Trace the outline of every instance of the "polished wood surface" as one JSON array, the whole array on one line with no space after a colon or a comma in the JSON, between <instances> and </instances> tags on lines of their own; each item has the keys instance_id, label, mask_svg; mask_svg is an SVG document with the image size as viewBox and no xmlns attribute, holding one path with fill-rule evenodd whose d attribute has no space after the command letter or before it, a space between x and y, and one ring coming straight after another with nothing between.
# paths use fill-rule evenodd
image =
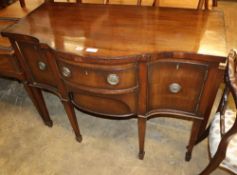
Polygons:
<instances>
[{"instance_id":1,"label":"polished wood surface","mask_svg":"<svg viewBox=\"0 0 237 175\"><path fill-rule=\"evenodd\" d=\"M162 9L150 7L143 7L111 5L69 4L57 3L50 4L45 4L39 8L31 15L20 22L18 26L8 30L8 32L29 35L40 39L41 42L47 44L57 51L72 53L82 56L110 57L114 57L141 54L151 52L170 51L170 50L191 52L203 54L222 56L226 55L225 31L223 19L223 14L220 12L213 12L185 10ZM96 53L88 51L88 48L94 48ZM67 29L70 25L70 30Z\"/></svg>"},{"instance_id":2,"label":"polished wood surface","mask_svg":"<svg viewBox=\"0 0 237 175\"><path fill-rule=\"evenodd\" d=\"M226 48L223 14L219 12L213 12L189 10L133 6L77 4L57 3L46 3L18 23L4 31L3 35L9 38L16 53L18 61L22 67L31 86L46 89L58 95L63 102L75 133L80 138L80 133L71 104L72 103L79 109L88 113L109 118L125 119L133 117L138 117L139 143L139 159L144 157L144 148L146 121L154 117L167 116L191 120L193 124L186 154L186 160L190 160L192 150L198 138L205 129L209 116L219 85L222 80L222 73L219 69L219 64L225 62Z\"/></svg>"}]
</instances>

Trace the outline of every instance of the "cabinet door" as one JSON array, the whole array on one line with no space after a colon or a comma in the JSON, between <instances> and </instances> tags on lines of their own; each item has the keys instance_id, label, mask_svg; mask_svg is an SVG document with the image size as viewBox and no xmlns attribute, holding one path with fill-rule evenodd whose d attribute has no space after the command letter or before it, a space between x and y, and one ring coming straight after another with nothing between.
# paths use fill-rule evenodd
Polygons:
<instances>
[{"instance_id":1,"label":"cabinet door","mask_svg":"<svg viewBox=\"0 0 237 175\"><path fill-rule=\"evenodd\" d=\"M30 81L30 83L37 83L53 87L54 88L56 88L58 83L57 80L58 79L54 76L55 74L47 56L45 51L42 49L40 49L39 45L34 43L35 44L31 43L23 42L19 41L18 44L20 51L27 66L26 65L28 72L28 76L32 77L27 81Z\"/></svg>"},{"instance_id":2,"label":"cabinet door","mask_svg":"<svg viewBox=\"0 0 237 175\"><path fill-rule=\"evenodd\" d=\"M199 103L205 83L208 71L208 66L197 62L180 61L174 61L160 60L149 64L149 75L148 79L149 83L148 88L148 111L157 110L163 110L167 112L172 111L179 112L184 112L194 114L194 115L198 113Z\"/></svg>"}]
</instances>

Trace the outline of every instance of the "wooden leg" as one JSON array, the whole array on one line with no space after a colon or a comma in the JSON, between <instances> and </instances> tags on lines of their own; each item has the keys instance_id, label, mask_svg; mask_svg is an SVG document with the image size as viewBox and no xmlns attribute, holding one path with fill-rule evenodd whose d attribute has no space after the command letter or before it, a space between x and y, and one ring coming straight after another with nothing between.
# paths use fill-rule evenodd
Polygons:
<instances>
[{"instance_id":1,"label":"wooden leg","mask_svg":"<svg viewBox=\"0 0 237 175\"><path fill-rule=\"evenodd\" d=\"M25 0L19 0L20 2L21 7L25 7Z\"/></svg>"},{"instance_id":2,"label":"wooden leg","mask_svg":"<svg viewBox=\"0 0 237 175\"><path fill-rule=\"evenodd\" d=\"M145 153L144 149L145 137L146 127L146 123L147 119L142 116L138 116L138 125L139 141L139 152L138 156L140 160L141 158L141 161L144 157Z\"/></svg>"},{"instance_id":3,"label":"wooden leg","mask_svg":"<svg viewBox=\"0 0 237 175\"><path fill-rule=\"evenodd\" d=\"M201 121L199 120L194 120L193 123L192 127L191 132L189 143L189 145L187 147L187 151L185 156L185 160L188 161L190 161L192 154L192 150L197 140L199 131L201 125Z\"/></svg>"},{"instance_id":4,"label":"wooden leg","mask_svg":"<svg viewBox=\"0 0 237 175\"><path fill-rule=\"evenodd\" d=\"M217 0L213 0L213 7L217 7Z\"/></svg>"},{"instance_id":5,"label":"wooden leg","mask_svg":"<svg viewBox=\"0 0 237 175\"><path fill-rule=\"evenodd\" d=\"M26 84L24 84L24 86L28 94L36 108L44 122L47 126L52 127L53 125L53 123L49 116L49 114L44 100L42 94L41 90L38 88L32 87Z\"/></svg>"},{"instance_id":6,"label":"wooden leg","mask_svg":"<svg viewBox=\"0 0 237 175\"><path fill-rule=\"evenodd\" d=\"M198 3L197 9L198 9L202 10L206 0L199 0Z\"/></svg>"},{"instance_id":7,"label":"wooden leg","mask_svg":"<svg viewBox=\"0 0 237 175\"><path fill-rule=\"evenodd\" d=\"M69 120L76 136L76 140L79 142L83 141L82 140L82 136L81 136L77 120L75 113L74 108L71 102L69 101L62 101L63 104Z\"/></svg>"},{"instance_id":8,"label":"wooden leg","mask_svg":"<svg viewBox=\"0 0 237 175\"><path fill-rule=\"evenodd\" d=\"M198 139L195 144L197 144L201 142L208 137L210 128L210 125L198 138Z\"/></svg>"}]
</instances>

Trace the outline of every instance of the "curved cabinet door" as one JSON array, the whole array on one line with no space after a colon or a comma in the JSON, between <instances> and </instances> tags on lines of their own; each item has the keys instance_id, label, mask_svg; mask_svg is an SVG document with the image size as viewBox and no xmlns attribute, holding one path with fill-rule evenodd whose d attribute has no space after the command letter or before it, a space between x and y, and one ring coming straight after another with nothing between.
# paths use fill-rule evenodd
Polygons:
<instances>
[{"instance_id":1,"label":"curved cabinet door","mask_svg":"<svg viewBox=\"0 0 237 175\"><path fill-rule=\"evenodd\" d=\"M149 82L148 89L148 110L150 111L158 109L167 112L171 112L173 111L182 113L187 113L195 115L198 115L199 103L203 90L208 72L208 65L201 63L193 61L171 60L159 60L149 64L149 74L148 78Z\"/></svg>"},{"instance_id":2,"label":"curved cabinet door","mask_svg":"<svg viewBox=\"0 0 237 175\"><path fill-rule=\"evenodd\" d=\"M114 65L94 64L80 63L66 60L62 58L58 58L57 61L62 78L66 85L68 90L72 95L71 95L73 103L79 108L85 111L101 115L119 117L125 117L130 116L135 114L137 110L137 95L138 91L137 68L137 63Z\"/></svg>"}]
</instances>

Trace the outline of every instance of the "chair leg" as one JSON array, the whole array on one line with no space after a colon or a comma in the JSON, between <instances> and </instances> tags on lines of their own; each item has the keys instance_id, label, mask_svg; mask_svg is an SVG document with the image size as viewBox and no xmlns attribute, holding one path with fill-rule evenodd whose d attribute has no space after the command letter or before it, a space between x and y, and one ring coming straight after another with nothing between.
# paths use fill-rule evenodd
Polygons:
<instances>
[{"instance_id":1,"label":"chair leg","mask_svg":"<svg viewBox=\"0 0 237 175\"><path fill-rule=\"evenodd\" d=\"M146 120L147 120L146 118L142 116L138 116L138 126L139 142L139 153L138 155L139 159L142 159L140 160L144 159L145 152L144 149L145 138L146 126Z\"/></svg>"},{"instance_id":2,"label":"chair leg","mask_svg":"<svg viewBox=\"0 0 237 175\"><path fill-rule=\"evenodd\" d=\"M199 175L208 175L217 168L220 164L225 158L227 149L228 143L230 139L230 136L229 135L225 135L220 142L217 150L215 154L211 160L210 161L208 165Z\"/></svg>"},{"instance_id":3,"label":"chair leg","mask_svg":"<svg viewBox=\"0 0 237 175\"><path fill-rule=\"evenodd\" d=\"M224 159L225 157L225 152L222 151L218 149L216 153L212 159L210 161L208 165L199 175L208 175L216 169Z\"/></svg>"},{"instance_id":4,"label":"chair leg","mask_svg":"<svg viewBox=\"0 0 237 175\"><path fill-rule=\"evenodd\" d=\"M71 102L69 101L62 101L63 104L69 120L72 127L76 136L76 140L79 142L83 141L82 140L82 135L81 137L80 131L77 120L75 113L74 108Z\"/></svg>"},{"instance_id":5,"label":"chair leg","mask_svg":"<svg viewBox=\"0 0 237 175\"><path fill-rule=\"evenodd\" d=\"M32 101L40 115L43 120L45 124L46 125L50 127L54 126L52 121L50 118L45 102L43 98L42 93L40 89L35 87L32 87L26 84L24 84L25 89L27 92Z\"/></svg>"},{"instance_id":6,"label":"chair leg","mask_svg":"<svg viewBox=\"0 0 237 175\"><path fill-rule=\"evenodd\" d=\"M213 7L217 7L217 0L213 0Z\"/></svg>"},{"instance_id":7,"label":"chair leg","mask_svg":"<svg viewBox=\"0 0 237 175\"><path fill-rule=\"evenodd\" d=\"M25 0L19 0L20 2L20 4L22 8L25 7Z\"/></svg>"},{"instance_id":8,"label":"chair leg","mask_svg":"<svg viewBox=\"0 0 237 175\"><path fill-rule=\"evenodd\" d=\"M199 120L194 120L193 122L190 138L189 143L187 147L187 151L185 156L185 160L188 161L190 161L192 156L192 151L195 144L197 140L199 131L201 125L201 121Z\"/></svg>"}]
</instances>

